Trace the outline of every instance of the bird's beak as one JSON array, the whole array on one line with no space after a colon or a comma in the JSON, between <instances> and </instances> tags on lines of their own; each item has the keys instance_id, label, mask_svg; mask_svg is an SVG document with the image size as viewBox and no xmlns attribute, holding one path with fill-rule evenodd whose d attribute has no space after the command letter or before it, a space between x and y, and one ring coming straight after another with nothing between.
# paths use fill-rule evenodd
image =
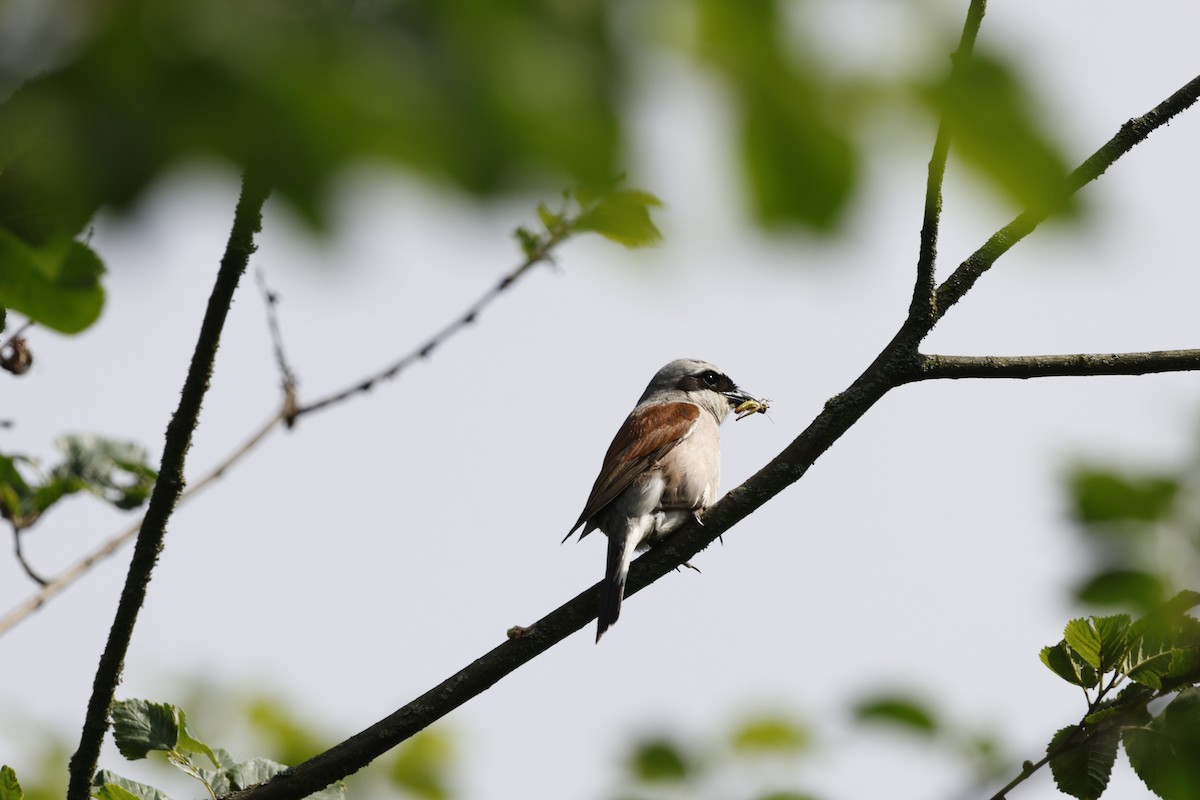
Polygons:
<instances>
[{"instance_id":1,"label":"bird's beak","mask_svg":"<svg viewBox=\"0 0 1200 800\"><path fill-rule=\"evenodd\" d=\"M732 409L735 408L749 401L753 401L757 402L757 399L740 389L720 393L727 399Z\"/></svg>"}]
</instances>

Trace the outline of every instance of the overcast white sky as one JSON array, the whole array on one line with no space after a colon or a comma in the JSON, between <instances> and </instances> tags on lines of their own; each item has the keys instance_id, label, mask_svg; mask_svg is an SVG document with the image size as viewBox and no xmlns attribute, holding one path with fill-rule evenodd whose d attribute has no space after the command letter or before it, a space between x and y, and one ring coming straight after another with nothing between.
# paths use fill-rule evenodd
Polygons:
<instances>
[{"instance_id":1,"label":"overcast white sky","mask_svg":"<svg viewBox=\"0 0 1200 800\"><path fill-rule=\"evenodd\" d=\"M640 253L585 239L563 249L558 272L540 268L428 362L366 396L277 434L216 487L176 514L128 658L120 696L175 701L182 677L270 687L345 736L375 721L493 647L511 625L530 623L602 576L603 539L558 544L579 512L611 436L657 367L678 356L706 358L773 404L771 421L758 417L724 428L724 487L735 486L769 460L865 367L902 321L912 280L931 130L881 131L845 238L759 237L739 209L721 92L665 55L638 96L632 181L663 197L664 246ZM1071 613L1064 588L1081 570L1059 487L1063 467L1081 455L1155 464L1184 458L1196 441L1200 378L1185 375L907 386L884 399L804 477L695 561L704 574L678 573L633 598L599 647L589 629L555 648L448 718L463 747L464 798L603 798L632 731L657 729L717 735L749 710L780 709L814 725L822 750L798 769L798 785L829 799L960 797L967 777L947 761L887 737L846 738L844 705L867 688L899 687L925 694L956 724L998 732L1017 758L1037 758L1052 732L1080 717L1082 698L1037 661ZM1041 231L1013 251L933 333L927 351L987 355L1197 347L1200 114L1193 110L1153 136L1086 191L1087 222ZM532 218L533 200L480 213L449 196L375 168L347 180L334 235L317 241L273 205L254 261L283 299L279 313L304 398L315 398L389 362L452 318L516 261L508 233ZM164 183L129 220L100 219L93 242L110 266L108 308L96 328L74 340L36 331L34 374L4 385L4 450L51 456L48 442L67 429L144 441L157 459L229 226L237 189L234 175L195 168ZM980 45L1017 55L1076 162L1198 73L1199 4L1188 2L1016 1L991 4ZM77 733L127 565L127 549L0 641L0 760L21 765L29 717ZM188 467L197 476L229 452L276 408L277 384L260 298L248 279L235 303ZM866 66L907 63L919 38L904 4L881 0L812 3L803 20L827 28L821 39ZM127 520L82 499L52 513L27 539L29 559L51 574ZM942 276L1013 214L951 166L941 247ZM0 612L33 591L10 558L0 559ZM1126 766L1110 790L1114 798L1150 796ZM1044 772L1012 796L1058 797ZM137 776L108 746L101 765ZM945 2L956 27L966 2Z\"/></svg>"}]
</instances>

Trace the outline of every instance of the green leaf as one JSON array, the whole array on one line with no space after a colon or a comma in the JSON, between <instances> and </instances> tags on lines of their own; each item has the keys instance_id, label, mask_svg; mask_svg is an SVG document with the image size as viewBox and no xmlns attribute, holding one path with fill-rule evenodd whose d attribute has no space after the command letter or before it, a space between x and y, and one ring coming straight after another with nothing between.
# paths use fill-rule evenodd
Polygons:
<instances>
[{"instance_id":1,"label":"green leaf","mask_svg":"<svg viewBox=\"0 0 1200 800\"><path fill-rule=\"evenodd\" d=\"M1099 572L1089 578L1075 590L1076 598L1083 603L1106 606L1129 607L1145 610L1161 604L1166 598L1167 588L1161 576L1149 572L1133 569L1112 569Z\"/></svg>"},{"instance_id":2,"label":"green leaf","mask_svg":"<svg viewBox=\"0 0 1200 800\"><path fill-rule=\"evenodd\" d=\"M105 269L100 260L88 246L76 241L49 243L36 248L0 226L0 305L17 311L42 325L63 333L79 333L97 320L103 307L105 295L99 280Z\"/></svg>"},{"instance_id":3,"label":"green leaf","mask_svg":"<svg viewBox=\"0 0 1200 800\"><path fill-rule=\"evenodd\" d=\"M1099 680L1099 676L1094 669L1084 662L1082 658L1064 640L1056 645L1044 647L1039 655L1043 663L1062 679L1072 684L1086 688L1092 688L1096 686Z\"/></svg>"},{"instance_id":4,"label":"green leaf","mask_svg":"<svg viewBox=\"0 0 1200 800\"><path fill-rule=\"evenodd\" d=\"M562 215L551 211L544 203L539 203L537 207L537 212L539 219L546 230L551 231L562 223L563 219Z\"/></svg>"},{"instance_id":5,"label":"green leaf","mask_svg":"<svg viewBox=\"0 0 1200 800\"><path fill-rule=\"evenodd\" d=\"M125 510L135 507L147 498L157 473L148 463L146 450L135 443L109 439L92 435L72 435L60 438L56 443L64 457L63 463L52 471L52 476L59 481L78 486Z\"/></svg>"},{"instance_id":6,"label":"green leaf","mask_svg":"<svg viewBox=\"0 0 1200 800\"><path fill-rule=\"evenodd\" d=\"M6 764L0 767L0 800L23 800L24 796L23 792L14 770Z\"/></svg>"},{"instance_id":7,"label":"green leaf","mask_svg":"<svg viewBox=\"0 0 1200 800\"><path fill-rule=\"evenodd\" d=\"M1131 680L1153 689L1162 689L1162 678L1170 671L1172 656L1172 643L1169 636L1159 631L1152 631L1137 637L1131 642L1124 670Z\"/></svg>"},{"instance_id":8,"label":"green leaf","mask_svg":"<svg viewBox=\"0 0 1200 800\"><path fill-rule=\"evenodd\" d=\"M177 708L179 734L176 749L179 753L190 754L201 754L207 757L215 767L221 767L212 748L192 735L188 728L185 711Z\"/></svg>"},{"instance_id":9,"label":"green leaf","mask_svg":"<svg viewBox=\"0 0 1200 800\"><path fill-rule=\"evenodd\" d=\"M174 706L137 699L114 702L112 709L113 732L118 749L126 759L133 760L144 758L153 750L169 752L175 749L178 743L180 731L177 710Z\"/></svg>"},{"instance_id":10,"label":"green leaf","mask_svg":"<svg viewBox=\"0 0 1200 800\"><path fill-rule=\"evenodd\" d=\"M1057 732L1047 747L1047 754L1062 750L1048 762L1056 784L1061 791L1082 800L1097 800L1107 786L1115 759L1120 737L1119 728L1102 728L1083 731L1077 726L1069 726Z\"/></svg>"},{"instance_id":11,"label":"green leaf","mask_svg":"<svg viewBox=\"0 0 1200 800\"><path fill-rule=\"evenodd\" d=\"M1151 790L1165 800L1192 800L1200 795L1200 739L1200 690L1189 688L1180 692L1161 714L1144 727L1126 729L1124 736L1125 750L1136 773Z\"/></svg>"},{"instance_id":12,"label":"green leaf","mask_svg":"<svg viewBox=\"0 0 1200 800\"><path fill-rule=\"evenodd\" d=\"M894 694L884 694L858 703L854 709L855 719L861 722L883 723L899 726L920 734L931 736L937 732L939 726L935 715L926 705L909 696Z\"/></svg>"},{"instance_id":13,"label":"green leaf","mask_svg":"<svg viewBox=\"0 0 1200 800\"><path fill-rule=\"evenodd\" d=\"M394 786L406 794L422 800L447 800L450 796L449 777L453 763L453 750L449 739L436 730L426 730L414 736L398 748L389 772L389 776Z\"/></svg>"},{"instance_id":14,"label":"green leaf","mask_svg":"<svg viewBox=\"0 0 1200 800\"><path fill-rule=\"evenodd\" d=\"M27 527L37 516L34 506L34 491L18 469L18 463L28 463L29 459L22 456L0 456L0 516L10 520L19 528Z\"/></svg>"},{"instance_id":15,"label":"green leaf","mask_svg":"<svg viewBox=\"0 0 1200 800\"><path fill-rule=\"evenodd\" d=\"M1109 471L1086 468L1079 468L1070 477L1070 488L1074 503L1074 515L1082 524L1091 525L1119 522L1152 522L1164 519L1170 512L1179 491L1179 482L1173 478L1160 477L1126 476Z\"/></svg>"},{"instance_id":16,"label":"green leaf","mask_svg":"<svg viewBox=\"0 0 1200 800\"><path fill-rule=\"evenodd\" d=\"M226 770L231 786L235 790L240 790L265 781L287 768L287 766L266 758L257 758L241 762Z\"/></svg>"},{"instance_id":17,"label":"green leaf","mask_svg":"<svg viewBox=\"0 0 1200 800\"><path fill-rule=\"evenodd\" d=\"M1130 616L1126 614L1120 614L1111 616L1097 617L1092 617L1090 621L1097 631L1101 642L1099 671L1103 673L1108 672L1116 668L1125 654L1128 646L1127 637L1131 622Z\"/></svg>"},{"instance_id":18,"label":"green leaf","mask_svg":"<svg viewBox=\"0 0 1200 800\"><path fill-rule=\"evenodd\" d=\"M108 783L102 786L97 790L93 792L92 796L98 800L141 800L141 796L134 793L116 784Z\"/></svg>"},{"instance_id":19,"label":"green leaf","mask_svg":"<svg viewBox=\"0 0 1200 800\"><path fill-rule=\"evenodd\" d=\"M735 750L742 753L793 755L808 748L811 738L809 732L799 725L781 717L762 717L745 722L732 733L732 745Z\"/></svg>"},{"instance_id":20,"label":"green leaf","mask_svg":"<svg viewBox=\"0 0 1200 800\"><path fill-rule=\"evenodd\" d=\"M1101 647L1100 635L1087 619L1074 619L1067 623L1064 633L1064 639L1074 652L1078 654L1086 664L1094 669L1099 669L1101 661L1100 653Z\"/></svg>"},{"instance_id":21,"label":"green leaf","mask_svg":"<svg viewBox=\"0 0 1200 800\"><path fill-rule=\"evenodd\" d=\"M952 151L985 176L992 185L1019 207L1046 212L1063 209L1069 200L1065 191L1067 170L1059 148L1038 116L1024 85L1003 61L977 51L970 58L958 60L946 81L926 91L925 96L935 111L945 122L951 135Z\"/></svg>"},{"instance_id":22,"label":"green leaf","mask_svg":"<svg viewBox=\"0 0 1200 800\"><path fill-rule=\"evenodd\" d=\"M165 793L153 787L133 781L106 770L99 770L93 779L92 788L92 796L105 800L129 800L133 798L140 800L171 800Z\"/></svg>"},{"instance_id":23,"label":"green leaf","mask_svg":"<svg viewBox=\"0 0 1200 800\"><path fill-rule=\"evenodd\" d=\"M661 206L661 201L653 195L642 190L610 190L593 199L587 195L588 202L580 201L582 212L573 220L572 229L579 231L590 231L630 248L646 247L661 242L661 234L651 218L650 209Z\"/></svg>"},{"instance_id":24,"label":"green leaf","mask_svg":"<svg viewBox=\"0 0 1200 800\"><path fill-rule=\"evenodd\" d=\"M1182 612L1195 605L1200 596L1193 592L1183 592L1159 608L1130 625L1131 644L1123 669L1133 680L1155 689L1161 689L1165 679L1177 683L1196 677L1200 670L1200 622Z\"/></svg>"},{"instance_id":25,"label":"green leaf","mask_svg":"<svg viewBox=\"0 0 1200 800\"><path fill-rule=\"evenodd\" d=\"M649 783L676 783L686 779L690 771L690 767L683 753L674 743L664 739L657 739L643 742L635 749L630 764L630 772L639 780Z\"/></svg>"},{"instance_id":26,"label":"green leaf","mask_svg":"<svg viewBox=\"0 0 1200 800\"><path fill-rule=\"evenodd\" d=\"M1115 668L1125 654L1127 647L1127 633L1131 623L1130 616L1122 615L1071 620L1065 627L1064 638L1067 644L1089 667L1100 673L1108 672Z\"/></svg>"}]
</instances>

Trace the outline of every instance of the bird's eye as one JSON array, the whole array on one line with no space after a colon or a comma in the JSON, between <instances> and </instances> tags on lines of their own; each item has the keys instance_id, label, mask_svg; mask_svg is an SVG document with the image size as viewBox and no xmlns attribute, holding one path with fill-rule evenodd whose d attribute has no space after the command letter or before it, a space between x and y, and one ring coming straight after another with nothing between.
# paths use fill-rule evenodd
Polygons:
<instances>
[{"instance_id":1,"label":"bird's eye","mask_svg":"<svg viewBox=\"0 0 1200 800\"><path fill-rule=\"evenodd\" d=\"M710 370L704 372L701 377L705 384L710 387L715 387L718 382L718 375Z\"/></svg>"}]
</instances>

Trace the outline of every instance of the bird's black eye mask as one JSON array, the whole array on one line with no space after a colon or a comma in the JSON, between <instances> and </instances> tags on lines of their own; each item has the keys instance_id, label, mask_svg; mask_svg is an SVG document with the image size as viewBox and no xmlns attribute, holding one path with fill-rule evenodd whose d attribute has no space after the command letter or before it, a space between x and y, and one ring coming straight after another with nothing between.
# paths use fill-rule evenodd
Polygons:
<instances>
[{"instance_id":1,"label":"bird's black eye mask","mask_svg":"<svg viewBox=\"0 0 1200 800\"><path fill-rule=\"evenodd\" d=\"M737 387L726 375L712 370L705 370L699 373L682 377L676 387L684 391L710 390L722 393L736 391Z\"/></svg>"}]
</instances>

